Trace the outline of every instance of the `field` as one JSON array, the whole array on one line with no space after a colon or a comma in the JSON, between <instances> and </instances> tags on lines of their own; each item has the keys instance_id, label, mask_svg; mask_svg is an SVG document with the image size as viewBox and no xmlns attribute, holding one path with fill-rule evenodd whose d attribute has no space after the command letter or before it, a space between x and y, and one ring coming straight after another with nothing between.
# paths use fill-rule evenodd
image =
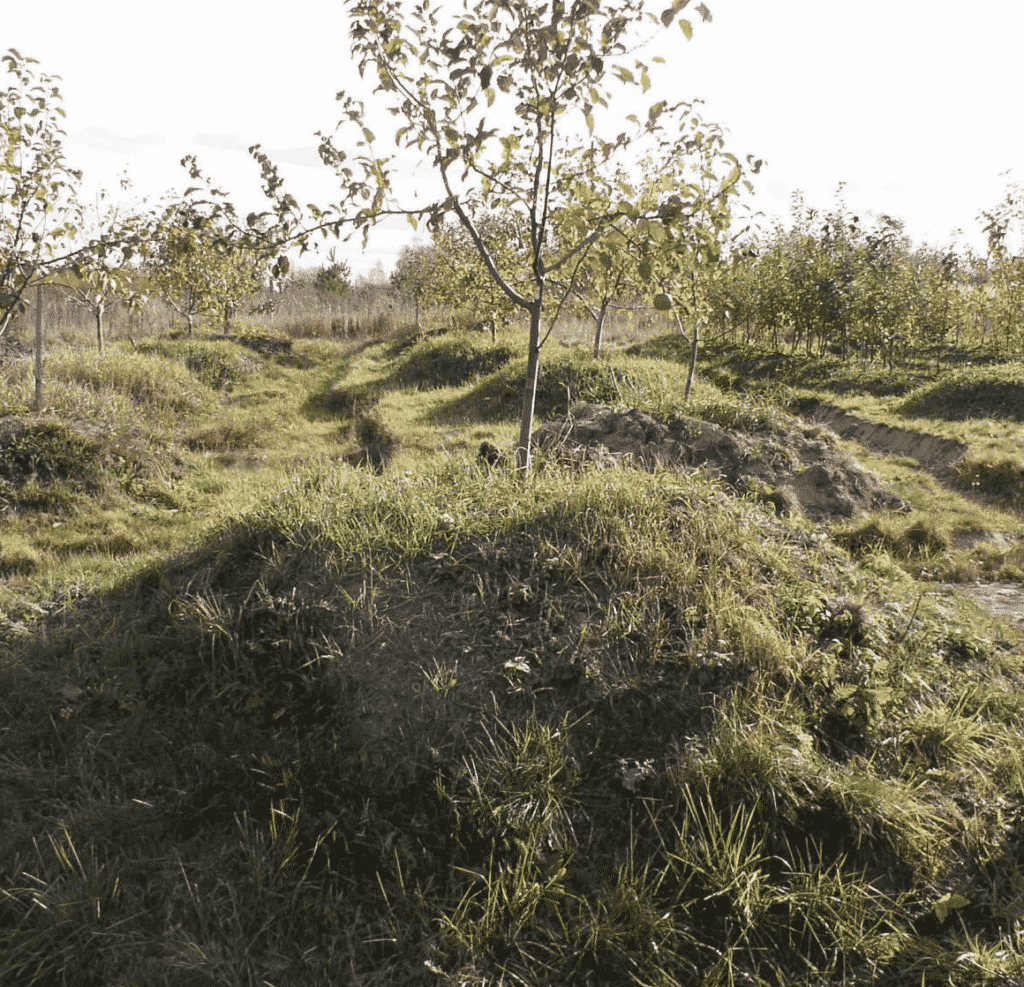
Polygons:
<instances>
[{"instance_id":1,"label":"field","mask_svg":"<svg viewBox=\"0 0 1024 987\"><path fill-rule=\"evenodd\" d=\"M99 357L73 326L49 344L45 409L33 412L30 359L0 364L0 983L92 985L814 985L1019 983L1024 975L1024 629L973 599L1019 588L1024 577L1020 459L1024 393L1019 362L890 369L708 343L689 403L682 400L687 354L662 324L623 317L608 329L604 358L591 359L585 325L564 325L545 349L536 426L588 403L637 408L666 423L688 415L744 440L752 462L790 433L851 457L910 508L815 520L770 486L737 487L708 466L646 462L565 443L537 451L535 472L525 484L510 464L526 363L523 331L417 333L402 326L409 313L368 311L242 322L231 336L140 331ZM873 422L931 437L895 455L839 435L841 422L868 443ZM492 464L478 454L484 442L503 454Z\"/></svg>"}]
</instances>

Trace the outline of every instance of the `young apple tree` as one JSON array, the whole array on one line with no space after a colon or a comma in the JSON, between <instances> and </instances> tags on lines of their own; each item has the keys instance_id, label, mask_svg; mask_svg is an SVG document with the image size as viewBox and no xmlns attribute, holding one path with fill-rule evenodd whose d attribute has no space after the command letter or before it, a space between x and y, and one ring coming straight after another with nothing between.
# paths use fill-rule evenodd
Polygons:
<instances>
[{"instance_id":1,"label":"young apple tree","mask_svg":"<svg viewBox=\"0 0 1024 987\"><path fill-rule=\"evenodd\" d=\"M553 282L565 295L566 306L572 313L590 318L594 323L593 358L599 359L602 352L605 321L609 310L625 297L635 298L641 291L641 285L636 275L640 242L637 237L637 225L626 220L609 225L604 235L579 254L579 262L572 267L568 281L558 278ZM613 201L620 195L622 185L628 185L629 176L620 171L615 184L607 185L603 191L607 212L611 211ZM572 222L572 210L559 210L555 215L556 225L555 236L561 238L563 232L558 227L557 221L564 218ZM567 233L572 238L571 226Z\"/></svg>"},{"instance_id":2,"label":"young apple tree","mask_svg":"<svg viewBox=\"0 0 1024 987\"><path fill-rule=\"evenodd\" d=\"M6 90L0 90L0 337L7 330L14 314L26 310L28 290L46 279L66 262L70 245L81 226L81 209L76 198L82 173L68 166L64 157L62 138L66 135L60 123L65 115L56 76L38 73L31 67L39 63L11 48L0 58L13 80Z\"/></svg>"},{"instance_id":3,"label":"young apple tree","mask_svg":"<svg viewBox=\"0 0 1024 987\"><path fill-rule=\"evenodd\" d=\"M195 202L187 199L168 207L158 243L153 253L149 272L151 283L169 305L186 320L191 337L196 316L204 315L222 318L225 331L230 327L230 319L237 302L262 287L263 265L256 249L240 238L237 232L223 222L223 214L205 214Z\"/></svg>"},{"instance_id":4,"label":"young apple tree","mask_svg":"<svg viewBox=\"0 0 1024 987\"><path fill-rule=\"evenodd\" d=\"M435 297L454 307L468 310L476 326L490 328L492 341L496 340L499 325L508 326L516 311L516 306L492 277L475 242L459 221L444 223L432 233L436 260L433 276ZM473 225L494 265L514 288L520 287L530 276L523 225L513 213L493 213L488 215L472 215Z\"/></svg>"},{"instance_id":5,"label":"young apple tree","mask_svg":"<svg viewBox=\"0 0 1024 987\"><path fill-rule=\"evenodd\" d=\"M95 321L98 351L101 356L105 348L103 316L110 302L119 301L131 311L136 311L146 302L146 292L140 288L139 271L130 264L134 257L148 257L154 229L152 213L147 219L142 212L145 202L135 204L134 210L126 208L123 199L115 201L108 190L100 190L84 226L84 235L88 237L92 249L78 254L68 267L75 280L71 284L59 279L55 284L75 303L89 311ZM120 181L122 195L131 191L131 180L125 174Z\"/></svg>"},{"instance_id":6,"label":"young apple tree","mask_svg":"<svg viewBox=\"0 0 1024 987\"><path fill-rule=\"evenodd\" d=\"M690 345L690 361L683 400L688 400L692 389L700 341L700 329L710 315L712 282L724 273L724 252L749 230L749 225L738 233L733 231L730 198L740 194L740 183L752 192L749 180L743 178L738 164L724 177L716 169L722 158L731 158L722 149L725 141L719 128L692 116L688 123L689 138L684 142L686 154L680 155L676 147L658 161L646 160L648 194L660 199L659 212L654 218L641 217L636 224L641 237L637 269L640 280L647 284L655 309L672 313L681 336ZM755 172L761 168L760 159L752 165Z\"/></svg>"},{"instance_id":7,"label":"young apple tree","mask_svg":"<svg viewBox=\"0 0 1024 987\"><path fill-rule=\"evenodd\" d=\"M369 71L398 126L393 136L398 149L428 162L438 184L427 205L397 204L395 183L396 157L378 155L363 103L341 92L344 125L359 128L358 181L344 154L322 133L321 158L336 167L347 202L363 201L358 213L346 219L364 231L388 215L405 214L414 226L423 216L433 230L452 212L472 240L490 277L509 301L530 317L528 363L516 458L522 476L531 466L531 437L541 349L553 327L558 308L546 328L542 323L554 277L571 287L573 269L584 253L620 221L659 218L667 231L702 225L709 206L697 185L678 199L678 209L645 202L625 181L612 202L593 190L599 176L612 176L658 144L667 156L686 154L688 106L660 99L633 113L626 100L643 97L652 87L651 65L635 56L652 37L676 23L688 39L693 26L677 17L689 0L663 0L654 10L648 0L548 0L467 0L460 14L438 0L420 0L410 8L396 0L359 0L349 3L353 55L361 73ZM524 230L527 280L517 284L484 240L475 216L499 212L514 215ZM609 236L605 249L615 254L621 247ZM737 173L743 172L736 158L722 151ZM696 10L711 20L703 3Z\"/></svg>"},{"instance_id":8,"label":"young apple tree","mask_svg":"<svg viewBox=\"0 0 1024 987\"><path fill-rule=\"evenodd\" d=\"M394 269L389 279L391 286L402 295L413 300L415 307L415 328L421 332L421 308L433 298L435 289L435 269L438 262L437 252L434 244L418 244L412 246L406 245L401 249Z\"/></svg>"}]
</instances>

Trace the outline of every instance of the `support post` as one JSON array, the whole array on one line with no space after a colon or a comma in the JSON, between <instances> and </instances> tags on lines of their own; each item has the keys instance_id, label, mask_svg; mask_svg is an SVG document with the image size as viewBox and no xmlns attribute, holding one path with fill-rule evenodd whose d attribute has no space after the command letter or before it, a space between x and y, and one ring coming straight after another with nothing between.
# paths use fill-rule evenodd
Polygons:
<instances>
[{"instance_id":1,"label":"support post","mask_svg":"<svg viewBox=\"0 0 1024 987\"><path fill-rule=\"evenodd\" d=\"M36 296L35 331L35 409L38 413L42 409L43 401L43 292L42 285L38 283Z\"/></svg>"}]
</instances>

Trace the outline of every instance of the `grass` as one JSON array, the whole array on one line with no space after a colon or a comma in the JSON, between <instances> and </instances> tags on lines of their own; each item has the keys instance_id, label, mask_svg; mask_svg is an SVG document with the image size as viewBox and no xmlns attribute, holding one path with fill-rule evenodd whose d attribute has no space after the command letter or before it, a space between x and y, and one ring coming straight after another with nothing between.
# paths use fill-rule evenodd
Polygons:
<instances>
[{"instance_id":1,"label":"grass","mask_svg":"<svg viewBox=\"0 0 1024 987\"><path fill-rule=\"evenodd\" d=\"M8 369L5 410L36 424L4 458L0 607L0 982L17 985L774 984L1012 983L1023 975L1024 644L933 582L942 566L967 574L956 538L973 530L1012 530L999 506L950 491L908 462L870 461L917 510L829 528L776 519L750 499L727 496L703 472L614 468L538 453L536 474L523 486L506 458L490 467L475 454L482 440L508 451L515 435L524 341L514 330L498 340L462 333L423 338L298 339L270 353L218 339L140 341L139 353L54 353L45 415L28 414L29 382ZM672 361L615 350L602 362L556 347L549 350L538 404L551 415L582 399L632 404L659 415L681 410L682 377ZM769 394L738 396L700 380L689 409L717 422L766 429L782 415ZM1015 560L1008 554L987 574L1006 578Z\"/></svg>"}]
</instances>

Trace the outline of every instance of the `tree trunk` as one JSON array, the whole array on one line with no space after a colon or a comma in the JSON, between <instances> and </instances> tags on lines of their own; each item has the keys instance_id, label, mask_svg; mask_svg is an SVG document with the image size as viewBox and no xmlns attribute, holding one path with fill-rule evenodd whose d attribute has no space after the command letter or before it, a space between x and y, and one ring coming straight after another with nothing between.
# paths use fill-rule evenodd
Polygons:
<instances>
[{"instance_id":1,"label":"tree trunk","mask_svg":"<svg viewBox=\"0 0 1024 987\"><path fill-rule=\"evenodd\" d=\"M540 367L540 327L543 298L543 286L541 286L537 297L530 305L530 331L528 365L525 380L519 439L516 451L517 471L520 477L525 480L529 473L532 461L531 448L532 429Z\"/></svg>"},{"instance_id":2,"label":"tree trunk","mask_svg":"<svg viewBox=\"0 0 1024 987\"><path fill-rule=\"evenodd\" d=\"M34 407L37 412L42 411L43 401L43 293L42 285L38 284L36 295L34 364L35 368L35 380Z\"/></svg>"},{"instance_id":3,"label":"tree trunk","mask_svg":"<svg viewBox=\"0 0 1024 987\"><path fill-rule=\"evenodd\" d=\"M698 346L700 338L700 319L695 324L693 336L691 343L691 353L688 374L684 394L684 402L689 400L695 373L698 351Z\"/></svg>"},{"instance_id":4,"label":"tree trunk","mask_svg":"<svg viewBox=\"0 0 1024 987\"><path fill-rule=\"evenodd\" d=\"M601 355L604 323L608 305L608 301L604 300L600 309L596 320L596 324L593 355L595 359L599 359Z\"/></svg>"},{"instance_id":5,"label":"tree trunk","mask_svg":"<svg viewBox=\"0 0 1024 987\"><path fill-rule=\"evenodd\" d=\"M104 307L101 301L94 308L98 349L98 353L102 356L104 353L103 314Z\"/></svg>"}]
</instances>

